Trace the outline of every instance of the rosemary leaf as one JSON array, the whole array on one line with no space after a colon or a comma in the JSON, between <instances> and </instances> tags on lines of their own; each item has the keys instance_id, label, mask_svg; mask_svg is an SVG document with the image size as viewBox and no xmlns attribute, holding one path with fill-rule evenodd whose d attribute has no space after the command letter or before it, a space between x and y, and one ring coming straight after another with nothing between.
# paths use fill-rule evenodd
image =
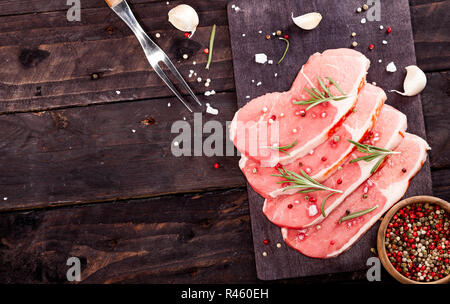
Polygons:
<instances>
[{"instance_id":1,"label":"rosemary leaf","mask_svg":"<svg viewBox=\"0 0 450 304\"><path fill-rule=\"evenodd\" d=\"M310 96L310 100L294 101L293 104L304 105L310 105L306 109L306 111L322 103L333 100L338 101L342 100L348 97L337 84L334 80L329 77L324 77L327 79L344 95L342 96L334 96L331 92L329 86L326 86L322 78L319 76L317 77L319 85L323 92L319 91L318 89L314 87L310 89L306 88L304 89Z\"/></svg>"},{"instance_id":2,"label":"rosemary leaf","mask_svg":"<svg viewBox=\"0 0 450 304\"><path fill-rule=\"evenodd\" d=\"M339 223L340 224L344 221L350 220L364 215L369 213L373 211L378 208L378 205L375 206L361 211L351 213L340 218Z\"/></svg>"},{"instance_id":3,"label":"rosemary leaf","mask_svg":"<svg viewBox=\"0 0 450 304\"><path fill-rule=\"evenodd\" d=\"M284 59L286 55L289 48L290 43L288 39L282 38L281 37L278 39L285 41L286 43L286 47L282 57L280 59L277 64L280 64Z\"/></svg>"},{"instance_id":4,"label":"rosemary leaf","mask_svg":"<svg viewBox=\"0 0 450 304\"><path fill-rule=\"evenodd\" d=\"M401 152L392 151L388 149L378 147L370 145L364 144L359 143L352 140L347 140L351 143L356 146L358 151L368 154L369 155L362 156L351 160L350 163L354 163L360 161L370 162L378 158L380 158L379 159L376 163L371 170L371 174L375 173L385 158L387 156L391 154L398 154Z\"/></svg>"},{"instance_id":5,"label":"rosemary leaf","mask_svg":"<svg viewBox=\"0 0 450 304\"><path fill-rule=\"evenodd\" d=\"M216 24L214 24L211 33L209 47L209 52L207 64L205 68L208 69L209 69L210 65L212 61L213 49L215 37L216 29Z\"/></svg>"},{"instance_id":6,"label":"rosemary leaf","mask_svg":"<svg viewBox=\"0 0 450 304\"><path fill-rule=\"evenodd\" d=\"M338 192L333 192L331 193L325 197L325 198L322 203L321 208L321 213L323 217L326 217L325 210L324 211L325 204L328 198L333 195L337 193Z\"/></svg>"},{"instance_id":7,"label":"rosemary leaf","mask_svg":"<svg viewBox=\"0 0 450 304\"><path fill-rule=\"evenodd\" d=\"M283 167L284 168L277 168L280 174L271 174L271 176L281 177L285 179L285 180L277 183L284 183L288 182L293 184L284 188L283 187L283 191L290 189L299 189L299 193L307 193L317 191L330 191L338 193L342 193L342 191L333 189L325 186L316 181L305 173L303 170L300 170L300 174L289 170L287 170Z\"/></svg>"},{"instance_id":8,"label":"rosemary leaf","mask_svg":"<svg viewBox=\"0 0 450 304\"><path fill-rule=\"evenodd\" d=\"M284 153L288 155L291 155L285 150L287 150L297 145L297 140L294 141L294 142L288 145L278 147L270 146L264 147L266 148L274 150L277 150Z\"/></svg>"}]
</instances>

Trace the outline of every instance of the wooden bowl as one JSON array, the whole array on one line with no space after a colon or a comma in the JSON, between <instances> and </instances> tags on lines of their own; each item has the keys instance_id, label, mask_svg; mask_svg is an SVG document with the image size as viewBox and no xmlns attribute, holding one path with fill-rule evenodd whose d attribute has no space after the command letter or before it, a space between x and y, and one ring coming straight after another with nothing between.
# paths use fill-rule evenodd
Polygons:
<instances>
[{"instance_id":1,"label":"wooden bowl","mask_svg":"<svg viewBox=\"0 0 450 304\"><path fill-rule=\"evenodd\" d=\"M392 276L398 281L404 284L444 284L450 282L450 275L438 280L430 282L420 282L409 279L404 276L395 269L388 258L386 253L385 242L385 235L387 226L391 220L394 215L402 208L408 205L416 203L424 203L437 204L450 213L450 203L438 198L430 196L415 196L403 200L394 205L386 214L383 219L378 231L377 242L377 249L379 257L384 267L389 273Z\"/></svg>"}]
</instances>

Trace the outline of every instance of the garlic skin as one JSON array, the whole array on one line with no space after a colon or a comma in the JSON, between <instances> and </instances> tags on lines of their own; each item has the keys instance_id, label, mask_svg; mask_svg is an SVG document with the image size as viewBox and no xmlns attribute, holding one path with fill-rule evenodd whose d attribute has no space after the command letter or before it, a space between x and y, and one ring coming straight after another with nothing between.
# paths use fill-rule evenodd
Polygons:
<instances>
[{"instance_id":1,"label":"garlic skin","mask_svg":"<svg viewBox=\"0 0 450 304\"><path fill-rule=\"evenodd\" d=\"M189 38L193 36L199 23L199 18L197 13L194 8L190 6L185 4L181 4L173 8L168 12L169 22L176 28L181 31L186 32L191 32Z\"/></svg>"},{"instance_id":2,"label":"garlic skin","mask_svg":"<svg viewBox=\"0 0 450 304\"><path fill-rule=\"evenodd\" d=\"M321 14L316 12L311 12L313 13L309 13L296 17L294 17L293 13L291 13L292 19L295 24L299 27L305 30L311 30L317 27L321 21L322 20L322 16Z\"/></svg>"},{"instance_id":3,"label":"garlic skin","mask_svg":"<svg viewBox=\"0 0 450 304\"><path fill-rule=\"evenodd\" d=\"M425 74L420 68L415 65L411 65L406 67L407 74L405 78L403 86L404 88L404 92L400 92L396 90L390 90L390 92L395 92L404 96L414 96L420 93L425 87L427 83L427 79Z\"/></svg>"}]
</instances>

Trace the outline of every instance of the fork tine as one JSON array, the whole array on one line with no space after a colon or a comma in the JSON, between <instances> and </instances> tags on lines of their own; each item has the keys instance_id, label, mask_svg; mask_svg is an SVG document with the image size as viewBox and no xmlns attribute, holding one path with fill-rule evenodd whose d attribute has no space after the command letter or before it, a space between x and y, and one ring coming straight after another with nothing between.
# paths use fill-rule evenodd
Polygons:
<instances>
[{"instance_id":1,"label":"fork tine","mask_svg":"<svg viewBox=\"0 0 450 304\"><path fill-rule=\"evenodd\" d=\"M193 112L191 108L188 106L184 100L181 95L174 86L170 80L158 64L154 64L153 68L156 72L158 75L171 90L178 98L187 109L191 112Z\"/></svg>"},{"instance_id":2,"label":"fork tine","mask_svg":"<svg viewBox=\"0 0 450 304\"><path fill-rule=\"evenodd\" d=\"M184 79L176 68L167 56L164 56L164 58L163 62L168 66L171 71L183 85L185 89L189 92L192 98L201 106L202 106L201 102L198 99L194 93Z\"/></svg>"}]
</instances>

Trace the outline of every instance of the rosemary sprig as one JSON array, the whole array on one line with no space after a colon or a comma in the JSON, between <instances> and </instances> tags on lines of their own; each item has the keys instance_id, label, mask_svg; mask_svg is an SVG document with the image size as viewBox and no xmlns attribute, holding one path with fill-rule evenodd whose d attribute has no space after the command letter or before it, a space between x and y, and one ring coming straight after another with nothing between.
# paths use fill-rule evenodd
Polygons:
<instances>
[{"instance_id":1,"label":"rosemary sprig","mask_svg":"<svg viewBox=\"0 0 450 304\"><path fill-rule=\"evenodd\" d=\"M294 142L288 145L284 146L277 147L273 146L268 146L264 148L266 148L274 150L277 150L284 153L288 155L291 155L285 150L287 150L297 145L297 140L294 141Z\"/></svg>"},{"instance_id":2,"label":"rosemary sprig","mask_svg":"<svg viewBox=\"0 0 450 304\"><path fill-rule=\"evenodd\" d=\"M352 160L349 162L352 163L357 162L362 160L368 162L369 162L375 159L380 158L379 159L371 170L371 174L375 173L385 158L387 156L391 154L400 154L400 152L392 151L391 150L378 147L370 145L364 144L359 143L352 140L347 140L351 143L356 146L358 151L369 154Z\"/></svg>"},{"instance_id":3,"label":"rosemary sprig","mask_svg":"<svg viewBox=\"0 0 450 304\"><path fill-rule=\"evenodd\" d=\"M214 42L216 30L216 24L214 24L211 33L209 47L209 52L207 64L205 68L208 69L209 69L212 60L213 50Z\"/></svg>"},{"instance_id":4,"label":"rosemary sprig","mask_svg":"<svg viewBox=\"0 0 450 304\"><path fill-rule=\"evenodd\" d=\"M282 57L279 60L277 64L280 64L284 59L286 55L289 48L290 44L289 40L281 37L279 37L279 39L285 41L286 43L286 47Z\"/></svg>"},{"instance_id":5,"label":"rosemary sprig","mask_svg":"<svg viewBox=\"0 0 450 304\"><path fill-rule=\"evenodd\" d=\"M330 77L325 77L331 84L335 86L342 95L343 96L334 96L331 92L329 86L326 86L322 78L319 75L317 78L320 86L323 92L319 91L317 88L313 88L309 89L305 88L305 90L310 96L309 100L298 101L294 101L293 104L304 105L310 105L305 109L308 110L315 106L320 104L331 100L338 101L342 100L348 97L334 80Z\"/></svg>"},{"instance_id":6,"label":"rosemary sprig","mask_svg":"<svg viewBox=\"0 0 450 304\"><path fill-rule=\"evenodd\" d=\"M283 191L290 189L303 189L298 191L298 193L306 193L318 191L331 191L337 193L342 193L342 191L333 189L325 186L316 181L305 173L301 168L300 170L300 174L286 169L283 167L281 168L277 168L280 174L270 174L273 176L285 178L287 180L276 182L280 184L285 183L292 183L293 185L288 186L283 189Z\"/></svg>"},{"instance_id":7,"label":"rosemary sprig","mask_svg":"<svg viewBox=\"0 0 450 304\"><path fill-rule=\"evenodd\" d=\"M360 211L348 214L340 218L339 223L340 224L344 221L350 220L364 215L373 211L378 208L378 205L375 206L361 211Z\"/></svg>"}]
</instances>

